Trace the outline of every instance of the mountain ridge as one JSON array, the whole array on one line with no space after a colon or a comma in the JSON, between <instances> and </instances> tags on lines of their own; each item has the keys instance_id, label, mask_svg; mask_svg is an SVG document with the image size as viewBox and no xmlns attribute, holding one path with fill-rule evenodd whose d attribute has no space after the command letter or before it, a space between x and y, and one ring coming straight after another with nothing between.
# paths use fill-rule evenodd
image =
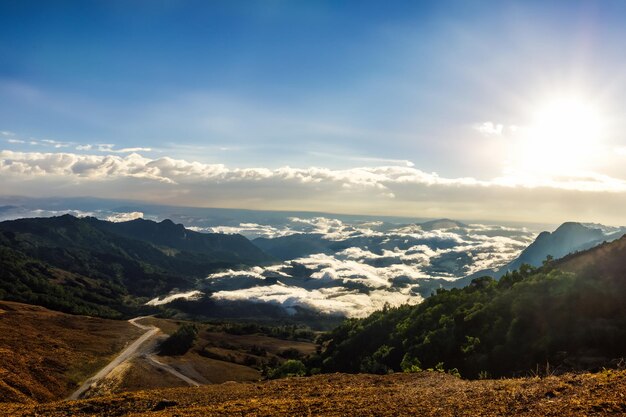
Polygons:
<instances>
[{"instance_id":1,"label":"mountain ridge","mask_svg":"<svg viewBox=\"0 0 626 417\"><path fill-rule=\"evenodd\" d=\"M0 264L3 272L0 276L0 298L16 301L38 304L62 311L108 317L120 317L145 308L141 306L143 297L151 298L175 289L193 289L196 280L224 268L235 268L241 265L256 265L259 261L259 253L265 259L271 259L242 236L220 235L219 239L249 250L238 254L225 251L190 252L151 243L145 240L132 239L123 234L114 233L110 229L119 229L124 226L110 226L110 222L64 215L59 217L22 219L0 222ZM197 240L211 241L212 236L188 231ZM247 259L245 253L253 254L253 258ZM165 227L171 227L170 223L165 223Z\"/></svg>"}]
</instances>

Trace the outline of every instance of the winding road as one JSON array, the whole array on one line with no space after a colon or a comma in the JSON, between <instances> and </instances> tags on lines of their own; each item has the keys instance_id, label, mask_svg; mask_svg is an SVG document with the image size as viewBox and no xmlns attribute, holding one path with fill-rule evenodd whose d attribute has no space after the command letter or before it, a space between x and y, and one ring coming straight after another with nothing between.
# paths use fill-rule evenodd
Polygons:
<instances>
[{"instance_id":1,"label":"winding road","mask_svg":"<svg viewBox=\"0 0 626 417\"><path fill-rule=\"evenodd\" d=\"M142 316L128 320L129 323L141 329L147 331L135 340L119 354L108 364L93 376L88 379L75 391L66 399L71 400L78 400L91 388L107 377L114 369L126 361L139 356L146 358L148 363L155 367L166 371L190 385L195 386L200 386L201 384L194 380L182 374L172 367L157 360L153 354L155 344L149 344L148 341L157 337L160 333L160 329L156 326L139 324L137 321L150 316Z\"/></svg>"}]
</instances>

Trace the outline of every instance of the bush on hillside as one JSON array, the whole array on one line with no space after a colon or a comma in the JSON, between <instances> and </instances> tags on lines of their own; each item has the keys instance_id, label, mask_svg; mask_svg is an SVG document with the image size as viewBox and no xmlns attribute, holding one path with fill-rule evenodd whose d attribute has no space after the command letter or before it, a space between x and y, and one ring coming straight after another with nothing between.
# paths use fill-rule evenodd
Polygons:
<instances>
[{"instance_id":1,"label":"bush on hillside","mask_svg":"<svg viewBox=\"0 0 626 417\"><path fill-rule=\"evenodd\" d=\"M184 355L192 346L197 337L198 330L196 326L192 324L183 324L180 328L161 344L159 354L169 356Z\"/></svg>"}]
</instances>

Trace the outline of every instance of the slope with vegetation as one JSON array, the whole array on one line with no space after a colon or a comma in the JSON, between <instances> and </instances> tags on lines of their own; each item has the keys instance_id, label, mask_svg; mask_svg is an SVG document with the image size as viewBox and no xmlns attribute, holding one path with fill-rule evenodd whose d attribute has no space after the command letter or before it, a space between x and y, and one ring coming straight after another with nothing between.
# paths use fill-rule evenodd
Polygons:
<instances>
[{"instance_id":1,"label":"slope with vegetation","mask_svg":"<svg viewBox=\"0 0 626 417\"><path fill-rule=\"evenodd\" d=\"M556 262L547 262L539 269L524 264L518 271L507 273L498 281L488 277L474 279L469 287L449 290L442 289L419 305L384 309L364 319L349 320L325 336L323 352L309 362L312 372L361 372L384 373L391 371L411 371L440 367L470 378L508 376L540 369L598 369L626 356L626 273L626 239L622 238Z\"/></svg>"},{"instance_id":2,"label":"slope with vegetation","mask_svg":"<svg viewBox=\"0 0 626 417\"><path fill-rule=\"evenodd\" d=\"M141 302L174 289L194 288L196 280L220 269L267 262L270 258L242 236L196 233L167 221L159 223L143 220L117 224L90 218L81 218L65 215L58 217L13 220L0 223L0 299L4 299L41 305L67 312L107 317L120 317L138 313Z\"/></svg>"}]
</instances>

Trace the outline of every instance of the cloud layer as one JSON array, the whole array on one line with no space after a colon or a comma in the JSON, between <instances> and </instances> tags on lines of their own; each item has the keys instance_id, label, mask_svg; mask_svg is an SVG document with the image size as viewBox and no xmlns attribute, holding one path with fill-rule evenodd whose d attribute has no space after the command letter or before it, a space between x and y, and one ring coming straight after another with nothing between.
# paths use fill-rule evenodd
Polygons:
<instances>
[{"instance_id":1,"label":"cloud layer","mask_svg":"<svg viewBox=\"0 0 626 417\"><path fill-rule=\"evenodd\" d=\"M349 213L401 215L425 217L448 217L476 219L558 222L569 220L616 222L618 211L626 200L626 182L612 177L591 173L547 178L513 175L484 180L467 177L448 178L410 166L393 165L345 169L280 167L276 168L230 168L222 164L210 164L166 157L149 158L133 152L127 155L114 154L98 155L94 154L21 152L0 150L0 174L3 178L3 194L62 196L96 195L111 198L128 198L180 205L330 211ZM594 218L584 217L593 212Z\"/></svg>"},{"instance_id":2,"label":"cloud layer","mask_svg":"<svg viewBox=\"0 0 626 417\"><path fill-rule=\"evenodd\" d=\"M488 269L496 269L510 261L534 239L534 233L524 229L474 224L447 227L447 221L439 228L429 230L417 224L392 225L381 222L347 222L325 217L291 218L290 223L279 228L267 225L263 228L256 224L252 229L246 223L239 229L230 226L229 231L257 234L259 230L266 232L273 229L273 236L278 237L299 234L299 241L316 240L320 234L328 246L320 253L312 253L267 267L258 266L245 270L230 270L210 275L202 289L212 294L213 299L232 301L250 301L278 305L293 313L298 306L329 314L337 314L353 317L365 316L385 305L416 304L444 283ZM291 245L291 241L285 241L284 245Z\"/></svg>"}]
</instances>

